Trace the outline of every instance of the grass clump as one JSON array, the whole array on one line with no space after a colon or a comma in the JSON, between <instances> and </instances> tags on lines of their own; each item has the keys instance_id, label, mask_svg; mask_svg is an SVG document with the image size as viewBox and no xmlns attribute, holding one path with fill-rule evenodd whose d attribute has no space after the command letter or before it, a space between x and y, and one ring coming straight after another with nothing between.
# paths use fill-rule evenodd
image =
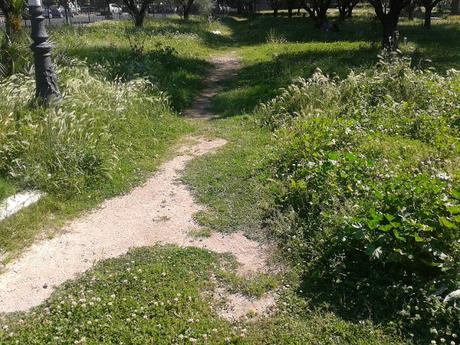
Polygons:
<instances>
[{"instance_id":1,"label":"grass clump","mask_svg":"<svg viewBox=\"0 0 460 345\"><path fill-rule=\"evenodd\" d=\"M64 195L72 195L108 182L119 168L119 162L143 153L147 154L142 146L147 145L142 140L151 135L149 154L154 154L155 142L160 140L165 133L164 123L169 121L178 123L171 114L167 96L153 87L150 83L142 79L134 80L128 83L112 82L98 78L91 74L85 66L69 68L58 68L61 83L65 85L62 103L59 108L48 110L29 107L30 96L34 89L34 80L28 75L14 75L1 82L1 101L0 150L1 154L0 169L3 175L15 179L20 185L40 189L47 192Z\"/></svg>"},{"instance_id":2,"label":"grass clump","mask_svg":"<svg viewBox=\"0 0 460 345\"><path fill-rule=\"evenodd\" d=\"M280 214L275 219L273 229L290 257L304 265L306 290L328 303L333 303L335 311L352 318L371 318L380 322L397 323L418 342L443 339L455 342L451 335L460 325L459 313L454 304L441 302L447 293L459 288L460 222L459 148L458 144L460 111L457 100L460 94L460 73L451 70L445 77L429 70L413 70L406 60L383 60L375 69L358 74L352 73L345 79L331 78L319 72L290 86L273 100L259 107L258 115L263 123L274 130L277 139L273 145L276 157L272 164ZM430 328L437 330L436 336L430 333Z\"/></svg>"},{"instance_id":3,"label":"grass clump","mask_svg":"<svg viewBox=\"0 0 460 345\"><path fill-rule=\"evenodd\" d=\"M213 230L207 227L198 227L200 228L192 229L188 234L188 235L194 238L208 238L212 236L213 232Z\"/></svg>"},{"instance_id":4,"label":"grass clump","mask_svg":"<svg viewBox=\"0 0 460 345\"><path fill-rule=\"evenodd\" d=\"M6 180L0 179L0 202L7 197L13 194L14 194L15 190L14 186L7 182Z\"/></svg>"},{"instance_id":5,"label":"grass clump","mask_svg":"<svg viewBox=\"0 0 460 345\"><path fill-rule=\"evenodd\" d=\"M270 136L267 130L260 131L256 123L248 117L230 118L202 129L208 135L224 138L229 141L224 147L214 154L206 157L199 157L190 162L183 176L184 181L192 185L192 190L197 197L198 201L210 206L207 210L200 212L195 215L197 221L202 225L219 231L228 233L238 231L244 231L246 235L253 238L261 235L260 231L266 210L270 208L271 200L267 188L261 182L268 176L264 168L266 159L265 155L265 149L270 142Z\"/></svg>"}]
</instances>

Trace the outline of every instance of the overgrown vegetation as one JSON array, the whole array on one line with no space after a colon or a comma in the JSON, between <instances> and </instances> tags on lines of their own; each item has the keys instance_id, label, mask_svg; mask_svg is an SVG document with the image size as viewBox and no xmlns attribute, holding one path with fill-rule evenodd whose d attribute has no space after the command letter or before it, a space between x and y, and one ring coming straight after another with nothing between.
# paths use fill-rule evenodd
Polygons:
<instances>
[{"instance_id":1,"label":"overgrown vegetation","mask_svg":"<svg viewBox=\"0 0 460 345\"><path fill-rule=\"evenodd\" d=\"M172 113L167 96L144 78L127 82L109 81L102 76L90 72L84 63L73 60L67 60L68 67L58 67L59 79L64 91L63 99L59 108L47 110L31 106L31 97L34 93L34 81L32 76L18 73L0 82L0 176L7 179L19 189L37 189L48 193L48 197L33 211L35 215L31 219L30 214L14 216L0 223L0 246L4 252L20 248L31 241L43 222L47 223L75 213L79 209L93 206L108 196L115 195L130 188L137 183L158 164L160 156L171 143L190 128Z\"/></svg>"},{"instance_id":2,"label":"overgrown vegetation","mask_svg":"<svg viewBox=\"0 0 460 345\"><path fill-rule=\"evenodd\" d=\"M435 59L441 71L429 69L430 63L420 58L431 58L443 50L430 49L429 37L416 37L413 46L402 47L413 59L379 59L372 45L364 42L290 43L297 38L295 28L277 27L276 32L266 24L281 20L276 18L266 22L257 18L254 25L264 25L266 35L245 36L246 40L257 46L244 49L245 63L237 79L226 83L226 90L215 98L216 110L228 117L211 130L215 135L226 136L235 143L206 161L195 160L188 175L199 197L212 207L198 219L209 226L209 219L219 219L211 225L223 231L244 230L251 236L258 236L262 227L277 237L281 246L281 256L290 258L292 266L300 269L302 282L296 291L319 308L356 322L367 320L401 331L412 343L457 342L460 326L459 311L453 301L443 301L447 294L459 288L459 147L459 73L447 69L458 64ZM251 112L258 102L274 94L281 94L258 108L255 113L264 128L258 131L251 117L237 115ZM233 165L238 173L213 176L206 171L224 171L223 162ZM296 75L310 76L278 91L276 87L288 85ZM258 196L251 201L237 197L241 193ZM273 131L271 144L267 145L266 128ZM206 188L203 181L211 181L212 188ZM252 145L244 141L258 137ZM450 33L457 38L458 29ZM270 40L262 42L268 33ZM246 181L240 188L238 181ZM246 222L248 213L252 221Z\"/></svg>"},{"instance_id":3,"label":"overgrown vegetation","mask_svg":"<svg viewBox=\"0 0 460 345\"><path fill-rule=\"evenodd\" d=\"M335 79L318 72L308 80L302 79L290 86L279 96L259 108L258 113L264 123L275 130L276 140L273 165L281 214L276 220L273 229L290 255L304 264L306 283L317 298L320 293L312 287L314 279L319 286L326 284L331 288L323 297L328 299L360 293L347 303L334 303L335 307L357 318L392 319L399 314L398 322L414 334L417 343L442 338L455 342L451 335L460 326L459 312L453 304L441 302L446 294L459 288L460 256L459 236L460 222L459 148L460 108L457 100L460 93L460 73L453 71L443 77L429 70L412 70L408 61L383 60L373 71L357 74L351 73L345 80ZM430 333L430 329L437 329L436 338ZM378 295L380 303L374 302Z\"/></svg>"},{"instance_id":4,"label":"overgrown vegetation","mask_svg":"<svg viewBox=\"0 0 460 345\"><path fill-rule=\"evenodd\" d=\"M413 60L379 60L377 24L359 15L340 25L340 32L311 32L312 21L302 18L229 18L211 24L195 20L183 23L175 19L147 21L144 29L134 30L124 23L103 23L81 28L58 28L52 34L59 47L56 58L61 88L65 94L61 109L37 110L30 105L33 83L27 72L2 80L0 96L0 199L17 188L38 187L50 193L43 201L0 224L0 254L20 249L30 243L42 226L56 225L110 196L126 191L150 173L157 165L166 149L180 136L192 129L170 109L183 110L201 89L210 55L237 49L244 61L238 77L225 83L225 90L215 98L215 112L226 118L199 125L201 134L228 138L230 142L216 154L193 160L184 177L207 209L196 217L209 231L197 231L194 236L208 236L214 230L226 232L241 230L254 239L277 238L280 244L279 259L288 259L292 269L289 277L261 275L252 280L242 279L230 271L219 270L221 257L196 249L161 248L137 250L125 257L100 264L96 270L60 289L51 300L31 313L9 317L0 336L3 342L68 343L86 338L88 342L178 342L195 341L247 343L394 344L400 343L459 342L459 308L442 298L459 287L459 108L460 76L449 68L460 66L458 43L458 17L434 22L431 32L421 32L419 21L401 23L401 36L409 39L399 48ZM232 291L257 296L276 288L280 296L277 311L269 319L231 324L220 319L202 294L216 275ZM426 68L433 64L438 72Z\"/></svg>"}]
</instances>

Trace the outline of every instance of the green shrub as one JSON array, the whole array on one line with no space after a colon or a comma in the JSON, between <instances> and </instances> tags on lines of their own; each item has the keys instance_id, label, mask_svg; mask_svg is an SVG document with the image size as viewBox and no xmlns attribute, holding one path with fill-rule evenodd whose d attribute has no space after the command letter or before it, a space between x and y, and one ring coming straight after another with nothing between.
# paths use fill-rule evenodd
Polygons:
<instances>
[{"instance_id":1,"label":"green shrub","mask_svg":"<svg viewBox=\"0 0 460 345\"><path fill-rule=\"evenodd\" d=\"M287 88L274 100L259 107L258 112L262 122L274 130L276 158L273 163L276 190L281 212L273 227L295 260L304 260L308 273L336 285L337 291L355 291L361 289L360 298L365 305L380 297L380 307L372 307L374 316L392 318L396 308L401 308L399 323L417 331L418 339L431 339L426 324L438 329L446 340L453 328L460 327L459 313L455 306L441 303L442 295L459 287L460 257L460 147L458 141L460 133L460 74L453 70L442 76L430 70L424 71L411 69L409 60L383 60L374 70L358 74L351 73L346 79L331 78L317 71L308 81L302 79ZM415 307L420 309L415 318L405 316L403 309ZM362 317L362 306L357 302L347 310L361 309L355 316Z\"/></svg>"}]
</instances>

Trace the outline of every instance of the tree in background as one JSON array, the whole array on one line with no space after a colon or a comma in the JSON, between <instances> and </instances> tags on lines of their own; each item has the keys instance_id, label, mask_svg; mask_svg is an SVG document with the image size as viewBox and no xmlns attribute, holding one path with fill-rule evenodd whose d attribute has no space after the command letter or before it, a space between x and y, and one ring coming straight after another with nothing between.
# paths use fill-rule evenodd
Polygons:
<instances>
[{"instance_id":1,"label":"tree in background","mask_svg":"<svg viewBox=\"0 0 460 345\"><path fill-rule=\"evenodd\" d=\"M329 7L331 0L303 0L303 8L307 11L314 22L315 28L321 29L327 21L327 11Z\"/></svg>"},{"instance_id":2,"label":"tree in background","mask_svg":"<svg viewBox=\"0 0 460 345\"><path fill-rule=\"evenodd\" d=\"M441 2L441 0L420 0L420 5L425 8L424 19L424 28L429 29L431 28L431 19L432 11L435 6Z\"/></svg>"},{"instance_id":3,"label":"tree in background","mask_svg":"<svg viewBox=\"0 0 460 345\"><path fill-rule=\"evenodd\" d=\"M6 39L5 37L6 44L10 45L12 41L13 42L20 32L22 27L22 19L21 17L25 7L25 3L24 0L0 0L0 8L3 13L5 17L5 23Z\"/></svg>"},{"instance_id":4,"label":"tree in background","mask_svg":"<svg viewBox=\"0 0 460 345\"><path fill-rule=\"evenodd\" d=\"M190 12L191 12L194 1L195 0L174 0L175 4L179 7L180 13L181 13L184 20L188 20L190 16Z\"/></svg>"},{"instance_id":5,"label":"tree in background","mask_svg":"<svg viewBox=\"0 0 460 345\"><path fill-rule=\"evenodd\" d=\"M340 19L343 20L352 17L352 12L354 8L359 2L359 0L337 0L337 6L339 11Z\"/></svg>"},{"instance_id":6,"label":"tree in background","mask_svg":"<svg viewBox=\"0 0 460 345\"><path fill-rule=\"evenodd\" d=\"M71 13L70 7L69 0L59 0L59 5L63 7L64 8L64 12L65 22L66 24L70 24L70 21L69 17Z\"/></svg>"},{"instance_id":7,"label":"tree in background","mask_svg":"<svg viewBox=\"0 0 460 345\"><path fill-rule=\"evenodd\" d=\"M460 0L452 0L451 7L451 14L455 14L454 15L460 14Z\"/></svg>"},{"instance_id":8,"label":"tree in background","mask_svg":"<svg viewBox=\"0 0 460 345\"><path fill-rule=\"evenodd\" d=\"M292 18L293 10L295 6L297 1L295 0L286 0L286 3L288 11L288 17L291 18Z\"/></svg>"},{"instance_id":9,"label":"tree in background","mask_svg":"<svg viewBox=\"0 0 460 345\"><path fill-rule=\"evenodd\" d=\"M216 10L217 6L218 6L217 1L213 0L195 0L195 5L200 15L207 16L212 15L212 13Z\"/></svg>"},{"instance_id":10,"label":"tree in background","mask_svg":"<svg viewBox=\"0 0 460 345\"><path fill-rule=\"evenodd\" d=\"M17 62L24 60L23 54L17 48L21 41L22 23L22 14L24 10L25 4L23 0L0 0L0 9L3 13L5 17L5 34L2 41L0 43L0 77L6 75L13 74L17 68L17 66L22 64Z\"/></svg>"},{"instance_id":11,"label":"tree in background","mask_svg":"<svg viewBox=\"0 0 460 345\"><path fill-rule=\"evenodd\" d=\"M270 0L270 4L271 8L273 11L273 16L276 17L277 17L279 8L280 6L280 0Z\"/></svg>"},{"instance_id":12,"label":"tree in background","mask_svg":"<svg viewBox=\"0 0 460 345\"><path fill-rule=\"evenodd\" d=\"M134 0L123 0L123 2L127 8L134 21L135 26L140 28L143 27L147 10L149 6L153 1L154 0L140 0L142 1Z\"/></svg>"},{"instance_id":13,"label":"tree in background","mask_svg":"<svg viewBox=\"0 0 460 345\"><path fill-rule=\"evenodd\" d=\"M382 44L383 48L391 50L396 50L398 45L397 28L400 15L402 10L409 4L411 0L369 0L369 2L374 8L376 14L378 18L381 22L383 27Z\"/></svg>"},{"instance_id":14,"label":"tree in background","mask_svg":"<svg viewBox=\"0 0 460 345\"><path fill-rule=\"evenodd\" d=\"M416 9L418 5L417 0L411 0L410 2L404 9L405 14L407 14L407 18L410 20L412 20L414 19L414 15L415 9Z\"/></svg>"}]
</instances>

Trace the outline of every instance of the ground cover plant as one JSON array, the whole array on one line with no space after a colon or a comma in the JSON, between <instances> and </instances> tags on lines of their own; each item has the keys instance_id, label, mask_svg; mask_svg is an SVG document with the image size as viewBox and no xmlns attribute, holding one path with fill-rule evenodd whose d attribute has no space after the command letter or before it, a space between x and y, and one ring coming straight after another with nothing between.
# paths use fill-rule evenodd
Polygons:
<instances>
[{"instance_id":1,"label":"ground cover plant","mask_svg":"<svg viewBox=\"0 0 460 345\"><path fill-rule=\"evenodd\" d=\"M298 314L306 310L299 300L297 307L281 308L271 321L232 323L219 317L210 297L215 283L210 282L212 275L221 272L225 258L205 250L194 248L158 247L135 250L120 258L108 260L100 264L74 282L70 282L61 287L48 302L36 308L28 314L19 314L3 319L0 335L1 344L12 344L18 343L37 344L101 343L108 344L143 344L147 343L166 344L176 343L181 344L199 343L216 344L281 344L290 339L298 343L338 344L342 341L369 345L376 341L382 344L399 344L399 339L385 336L383 332L366 324L356 325L341 320L330 314L310 313L308 317L300 318ZM295 296L285 295L284 300L293 300Z\"/></svg>"}]
</instances>

